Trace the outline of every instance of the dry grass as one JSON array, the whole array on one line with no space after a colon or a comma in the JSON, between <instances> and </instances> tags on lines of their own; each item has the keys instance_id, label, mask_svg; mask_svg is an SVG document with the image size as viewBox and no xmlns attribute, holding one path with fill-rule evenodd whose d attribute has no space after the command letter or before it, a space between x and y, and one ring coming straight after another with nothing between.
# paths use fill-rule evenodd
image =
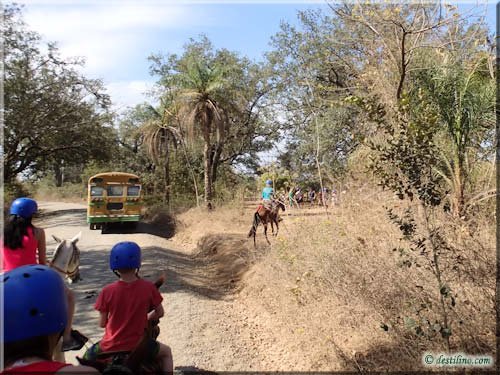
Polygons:
<instances>
[{"instance_id":1,"label":"dry grass","mask_svg":"<svg viewBox=\"0 0 500 375\"><path fill-rule=\"evenodd\" d=\"M437 283L425 258L417 256L419 266L405 266L399 252L392 249L408 247L395 225L389 222L384 206L404 208L402 203L387 193L365 188L340 195L341 204L331 209L329 217L320 209L294 211L292 216L285 216L278 237L271 239L272 245L266 245L260 226L257 234L258 248L245 237L251 223L252 211L244 208L224 207L208 214L205 210L191 210L179 216L179 231L174 240L194 250L193 257L200 260L200 272L204 272L204 282L228 291L239 291L236 297L244 318L251 311L254 322L262 331L261 345L269 351L280 350L281 366L275 370L371 371L396 370L405 371L422 369L422 354L427 351L445 351L444 340L438 335L430 340L415 334L415 330L404 324L405 319L424 317L432 322L441 321ZM441 262L445 281L456 295L456 305L450 312L452 330L451 351L473 354L495 354L495 315L494 296L495 274L495 225L491 219L478 218L468 223L439 214L436 221L447 224L445 234L450 249L443 252ZM418 311L422 304L432 307Z\"/></svg>"},{"instance_id":2,"label":"dry grass","mask_svg":"<svg viewBox=\"0 0 500 375\"><path fill-rule=\"evenodd\" d=\"M344 194L341 206L333 209L328 217L324 215L290 218L286 220L287 232L279 236L270 253L246 280L247 287L244 292L248 297L262 302L266 309L278 311L278 320L285 321L292 327L302 327L304 343L312 339L310 347L323 347L323 352L310 349L311 369L334 370L409 370L421 368L421 354L426 351L440 351L444 349L444 341L439 337L429 340L416 335L413 330L403 324L405 318L417 318L424 316L431 321L441 321L438 305L439 290L435 279L424 259L420 261L420 267L402 265L403 258L391 249L408 246L400 240L400 232L388 220L383 206L397 207L401 203L385 193ZM494 264L494 224L483 220L474 233L462 222L449 222L447 237L454 246L442 259L445 280L457 295L457 303L451 312L453 334L451 340L452 350L475 354L484 353L493 354L495 341L494 334L495 321L494 298L495 273ZM344 363L339 367L328 367L328 361L336 357ZM423 303L434 306L416 314ZM382 329L381 324L388 325L388 332ZM330 357L320 357L331 351ZM262 289L268 294L263 298ZM451 219L442 216L441 221Z\"/></svg>"},{"instance_id":3,"label":"dry grass","mask_svg":"<svg viewBox=\"0 0 500 375\"><path fill-rule=\"evenodd\" d=\"M86 185L79 183L66 183L60 187L56 187L52 181L48 179L44 179L29 189L36 191L36 199L44 201L52 201L72 203L85 203L87 199Z\"/></svg>"}]
</instances>

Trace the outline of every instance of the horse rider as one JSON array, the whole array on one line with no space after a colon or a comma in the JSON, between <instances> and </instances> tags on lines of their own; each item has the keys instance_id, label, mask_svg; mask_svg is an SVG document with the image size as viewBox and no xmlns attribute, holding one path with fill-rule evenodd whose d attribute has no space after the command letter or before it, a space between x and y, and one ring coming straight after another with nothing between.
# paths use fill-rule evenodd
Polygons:
<instances>
[{"instance_id":1,"label":"horse rider","mask_svg":"<svg viewBox=\"0 0 500 375\"><path fill-rule=\"evenodd\" d=\"M274 190L272 187L272 181L268 179L265 184L266 184L262 191L261 198L262 196L262 206L269 210L272 209L272 203L274 199Z\"/></svg>"},{"instance_id":2,"label":"horse rider","mask_svg":"<svg viewBox=\"0 0 500 375\"><path fill-rule=\"evenodd\" d=\"M314 204L315 198L315 190L311 188L310 187L308 194L309 201L311 206Z\"/></svg>"},{"instance_id":3,"label":"horse rider","mask_svg":"<svg viewBox=\"0 0 500 375\"><path fill-rule=\"evenodd\" d=\"M32 218L38 209L36 200L28 198L18 198L11 203L10 210L10 214L5 222L2 255L2 270L8 271L21 266L31 264L46 264L46 250L45 231L41 228L36 228L32 223Z\"/></svg>"},{"instance_id":4,"label":"horse rider","mask_svg":"<svg viewBox=\"0 0 500 375\"><path fill-rule=\"evenodd\" d=\"M329 191L327 187L324 187L323 190L322 194L322 198L323 202L322 202L325 207L328 207L328 196Z\"/></svg>"},{"instance_id":5,"label":"horse rider","mask_svg":"<svg viewBox=\"0 0 500 375\"><path fill-rule=\"evenodd\" d=\"M64 281L56 271L44 265L35 264L18 267L1 275L0 279L3 289L4 297L3 316L4 322L3 331L4 369L1 374L75 374L79 373L86 374L99 373L94 368L85 366L75 366L62 362L57 362L52 360L53 353L68 322L68 309Z\"/></svg>"},{"instance_id":6,"label":"horse rider","mask_svg":"<svg viewBox=\"0 0 500 375\"><path fill-rule=\"evenodd\" d=\"M2 251L2 267L3 271L8 271L26 265L35 264L46 265L46 241L44 229L35 227L32 223L32 219L34 215L38 210L37 201L24 197L13 201L10 207L10 214L6 221L4 228L4 235ZM68 301L68 323L64 332L63 339L63 350L71 350L81 347L80 343L71 336L71 328L75 305L74 295L70 289L66 288L66 292Z\"/></svg>"},{"instance_id":7,"label":"horse rider","mask_svg":"<svg viewBox=\"0 0 500 375\"><path fill-rule=\"evenodd\" d=\"M332 189L331 198L332 206L337 204L338 200L337 194L337 190L336 189Z\"/></svg>"},{"instance_id":8,"label":"horse rider","mask_svg":"<svg viewBox=\"0 0 500 375\"><path fill-rule=\"evenodd\" d=\"M290 189L288 193L289 204L290 208L292 208L294 203L294 189L293 187L291 188Z\"/></svg>"},{"instance_id":9,"label":"horse rider","mask_svg":"<svg viewBox=\"0 0 500 375\"><path fill-rule=\"evenodd\" d=\"M300 187L298 187L294 197L298 207L300 207L300 203L304 202L303 201L303 193Z\"/></svg>"},{"instance_id":10,"label":"horse rider","mask_svg":"<svg viewBox=\"0 0 500 375\"><path fill-rule=\"evenodd\" d=\"M95 360L100 352L127 351L133 351L140 342L149 320L154 321L163 317L164 311L162 304L163 298L155 285L151 282L141 278L138 274L142 264L141 259L141 248L134 242L119 242L112 247L109 258L109 269L118 276L119 280L105 286L97 298L94 307L100 314L100 327L105 329L104 337L97 343L88 349L83 358L89 360ZM173 365L171 348L149 337L147 358L151 361L157 361L161 363L163 373L173 374Z\"/></svg>"}]
</instances>

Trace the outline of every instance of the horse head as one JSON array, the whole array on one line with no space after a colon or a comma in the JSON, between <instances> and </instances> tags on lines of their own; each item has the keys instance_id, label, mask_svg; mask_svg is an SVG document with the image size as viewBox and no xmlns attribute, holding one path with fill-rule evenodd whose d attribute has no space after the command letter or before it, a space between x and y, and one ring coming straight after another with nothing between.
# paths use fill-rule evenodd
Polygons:
<instances>
[{"instance_id":1,"label":"horse head","mask_svg":"<svg viewBox=\"0 0 500 375\"><path fill-rule=\"evenodd\" d=\"M285 211L286 209L284 202L280 200L276 201L278 202L278 207L281 208L282 211Z\"/></svg>"},{"instance_id":2,"label":"horse head","mask_svg":"<svg viewBox=\"0 0 500 375\"><path fill-rule=\"evenodd\" d=\"M81 280L79 271L80 259L80 252L76 244L81 237L81 232L80 232L70 240L62 240L53 235L54 240L59 243L58 244L53 257L50 262L50 266L60 273L67 277L68 277L70 283L75 283Z\"/></svg>"},{"instance_id":3,"label":"horse head","mask_svg":"<svg viewBox=\"0 0 500 375\"><path fill-rule=\"evenodd\" d=\"M273 203L273 207L272 211L276 213L277 214L281 208L282 211L285 211L285 206L284 202L279 199L275 199Z\"/></svg>"}]
</instances>

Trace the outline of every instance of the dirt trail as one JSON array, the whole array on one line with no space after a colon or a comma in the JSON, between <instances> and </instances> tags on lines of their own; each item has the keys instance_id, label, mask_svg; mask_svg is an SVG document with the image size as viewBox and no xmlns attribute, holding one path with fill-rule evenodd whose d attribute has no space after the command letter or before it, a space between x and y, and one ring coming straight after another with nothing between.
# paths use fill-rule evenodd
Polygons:
<instances>
[{"instance_id":1,"label":"dirt trail","mask_svg":"<svg viewBox=\"0 0 500 375\"><path fill-rule=\"evenodd\" d=\"M166 274L166 284L161 289L164 300L165 315L160 324L161 332L159 340L167 344L172 348L175 366L194 366L208 370L230 371L284 369L279 365L268 367L275 361L269 359L269 352L263 352L263 346L257 344L265 339L259 339L259 324L247 320L253 315L234 299L228 299L210 292L209 283L198 270L200 266L187 249L175 248L172 240L168 238L172 233L161 233L145 224L141 224L133 233L116 228L105 233L90 230L86 222L85 206L80 204L55 202L40 202L42 214L38 224L46 230L49 260L57 244L51 235L55 235L61 238L70 238L81 231L83 236L78 244L81 251L81 275L83 280L71 286L76 295L76 310L74 327L86 335L94 342L102 338L103 330L98 327L98 315L92 308L101 287L117 279L108 267L108 253L113 244L120 241L129 240L137 242L143 248L143 266L141 272L143 277L152 280L163 270ZM66 355L66 360L76 364L76 355L82 356L85 348L78 352L74 351Z\"/></svg>"}]
</instances>

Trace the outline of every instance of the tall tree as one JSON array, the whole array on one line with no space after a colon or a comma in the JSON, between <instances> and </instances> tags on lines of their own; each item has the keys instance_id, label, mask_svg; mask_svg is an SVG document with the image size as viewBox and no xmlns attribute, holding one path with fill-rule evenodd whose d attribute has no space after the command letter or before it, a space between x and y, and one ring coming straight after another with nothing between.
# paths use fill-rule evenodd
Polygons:
<instances>
[{"instance_id":1,"label":"tall tree","mask_svg":"<svg viewBox=\"0 0 500 375\"><path fill-rule=\"evenodd\" d=\"M171 189L170 176L170 160L173 149L177 149L177 147L182 141L182 136L179 129L170 125L175 119L172 113L165 109L162 114L154 108L150 106L151 118L143 124L140 130L144 137L144 142L148 154L157 166L163 166L164 186L164 200L168 205L170 202Z\"/></svg>"},{"instance_id":2,"label":"tall tree","mask_svg":"<svg viewBox=\"0 0 500 375\"><path fill-rule=\"evenodd\" d=\"M80 162L85 159L109 159L116 140L115 134L111 126L111 116L108 110L110 103L109 97L104 93L101 81L88 79L79 74L76 68L81 65L81 61L70 59L63 60L58 55L58 50L54 44L49 44L43 49L40 36L36 33L28 30L21 17L21 10L16 6L6 6L4 10L4 20L2 30L4 38L5 104L4 152L3 157L5 181L12 181L19 173L30 174L60 169L62 163L67 166Z\"/></svg>"},{"instance_id":3,"label":"tall tree","mask_svg":"<svg viewBox=\"0 0 500 375\"><path fill-rule=\"evenodd\" d=\"M479 54L470 49L470 56L466 61L447 52L446 64L440 64L431 69L421 72L416 82L417 86L414 91L422 90L438 109L441 125L443 129L442 146L442 166L438 169L450 189L451 197L451 207L454 214L458 216L464 216L469 206L474 203L474 197L482 197L484 192L493 197L493 186L489 192L477 191L476 187L472 186L472 173L478 162L493 157L492 147L493 143L495 88L495 78L489 74L488 60L494 58L483 51Z\"/></svg>"},{"instance_id":4,"label":"tall tree","mask_svg":"<svg viewBox=\"0 0 500 375\"><path fill-rule=\"evenodd\" d=\"M338 36L345 35L338 17L325 15L320 11L299 12L300 26L293 26L283 23L279 32L272 38L273 50L266 55L274 73L273 80L273 91L277 116L284 117L287 128L287 152L294 157L283 155L283 160L288 159L292 165L287 166L299 172L309 180L318 180L318 171L326 170L330 176L339 176L347 164L348 157L357 147L362 139L369 131L368 127L358 119L358 108L351 106L347 106L343 100L346 96L358 90L357 69L358 61L353 49L347 44L336 42Z\"/></svg>"},{"instance_id":5,"label":"tall tree","mask_svg":"<svg viewBox=\"0 0 500 375\"><path fill-rule=\"evenodd\" d=\"M216 51L206 36L197 41L191 40L185 47L182 56L173 55L161 56L151 56L151 73L158 76L158 96L172 98L183 129L192 144L200 144L196 140L201 140L203 151L205 192L204 197L207 207L211 208L214 193L213 186L218 173L218 168L221 164L234 165L238 163L252 165L252 155L256 160L256 153L271 146L277 134L270 134L264 141L261 136L266 135L263 104L267 91L264 76L260 68L245 58L240 58L237 54L224 49Z\"/></svg>"},{"instance_id":6,"label":"tall tree","mask_svg":"<svg viewBox=\"0 0 500 375\"><path fill-rule=\"evenodd\" d=\"M211 66L202 61L196 60L193 57L188 63L187 69L184 73L178 76L180 85L177 94L177 99L180 106L180 112L181 116L189 127L196 127L200 130L203 137L204 145L204 164L205 202L208 209L212 208L213 171L214 158L220 154L224 144L228 123L227 114L225 110L217 100L217 96L222 95L222 91L225 83L220 68Z\"/></svg>"}]
</instances>

